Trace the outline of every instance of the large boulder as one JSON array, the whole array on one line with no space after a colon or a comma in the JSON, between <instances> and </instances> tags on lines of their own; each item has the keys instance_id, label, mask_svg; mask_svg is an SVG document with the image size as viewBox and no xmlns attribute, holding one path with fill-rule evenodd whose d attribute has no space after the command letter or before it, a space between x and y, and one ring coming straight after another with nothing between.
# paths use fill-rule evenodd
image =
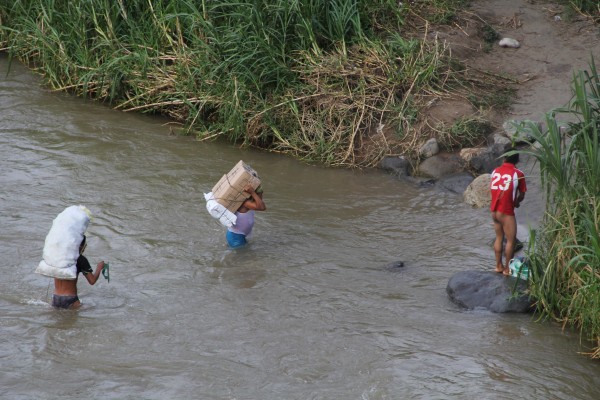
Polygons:
<instances>
[{"instance_id":1,"label":"large boulder","mask_svg":"<svg viewBox=\"0 0 600 400\"><path fill-rule=\"evenodd\" d=\"M458 154L448 153L441 153L426 159L419 164L418 171L418 176L427 177L435 179L439 179L445 176L452 175L463 171L464 167L464 163L461 159Z\"/></svg>"},{"instance_id":2,"label":"large boulder","mask_svg":"<svg viewBox=\"0 0 600 400\"><path fill-rule=\"evenodd\" d=\"M446 290L451 300L456 304L462 307L470 310L479 309L487 310L496 313L523 313L532 312L534 304L526 292L527 288L526 281L512 277L508 277L492 271L461 271L452 276L448 282Z\"/></svg>"},{"instance_id":3,"label":"large boulder","mask_svg":"<svg viewBox=\"0 0 600 400\"><path fill-rule=\"evenodd\" d=\"M401 177L409 176L412 168L410 163L408 159L404 156L385 156L379 164L379 168Z\"/></svg>"},{"instance_id":4,"label":"large boulder","mask_svg":"<svg viewBox=\"0 0 600 400\"><path fill-rule=\"evenodd\" d=\"M447 191L457 194L463 194L464 192L473 181L474 179L470 173L466 172L463 172L443 177L437 182L438 186Z\"/></svg>"},{"instance_id":5,"label":"large boulder","mask_svg":"<svg viewBox=\"0 0 600 400\"><path fill-rule=\"evenodd\" d=\"M491 194L490 190L491 176L490 174L482 174L473 180L466 189L463 194L464 201L468 204L472 206L477 208L481 208L489 206L491 202Z\"/></svg>"},{"instance_id":6,"label":"large boulder","mask_svg":"<svg viewBox=\"0 0 600 400\"><path fill-rule=\"evenodd\" d=\"M464 161L466 165L470 165L472 159L476 157L479 157L487 151L488 151L487 148L483 147L479 147L477 148L464 148L460 150L459 154L460 158Z\"/></svg>"}]
</instances>

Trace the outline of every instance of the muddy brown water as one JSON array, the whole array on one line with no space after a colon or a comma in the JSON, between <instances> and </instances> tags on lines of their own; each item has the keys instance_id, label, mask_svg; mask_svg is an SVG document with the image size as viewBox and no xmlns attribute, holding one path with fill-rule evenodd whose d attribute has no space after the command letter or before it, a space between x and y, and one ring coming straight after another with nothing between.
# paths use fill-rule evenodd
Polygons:
<instances>
[{"instance_id":1,"label":"muddy brown water","mask_svg":"<svg viewBox=\"0 0 600 400\"><path fill-rule=\"evenodd\" d=\"M435 399L532 399L597 399L599 394L600 365L576 353L587 350L576 334L551 323L535 322L530 315L505 315L462 310L449 301L444 288L452 274L464 269L492 269L493 255L488 243L493 232L486 213L463 204L461 196L431 188L419 188L377 171L350 171L310 166L282 156L233 147L225 143L199 143L187 137L170 135L164 120L119 112L84 100L46 91L32 73L15 63L7 74L7 59L0 57L0 272L0 397L8 399ZM42 255L43 244L54 217L68 205L84 204L95 214L88 230L89 245L86 253L93 265L102 259L111 263L111 280L91 286L80 279L79 288L83 306L78 312L53 310L48 304L52 291L50 280L33 272ZM247 161L262 175L268 212L259 213L252 240L246 248L232 252L225 247L224 228L206 212L203 193L240 159ZM385 266L400 259L407 265L394 271Z\"/></svg>"}]
</instances>

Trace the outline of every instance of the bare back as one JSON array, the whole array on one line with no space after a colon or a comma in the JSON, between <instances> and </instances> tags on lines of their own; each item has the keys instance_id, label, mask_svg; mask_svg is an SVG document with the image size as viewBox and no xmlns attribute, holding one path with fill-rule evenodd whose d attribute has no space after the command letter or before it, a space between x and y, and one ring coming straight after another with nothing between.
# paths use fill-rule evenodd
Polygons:
<instances>
[{"instance_id":1,"label":"bare back","mask_svg":"<svg viewBox=\"0 0 600 400\"><path fill-rule=\"evenodd\" d=\"M54 288L55 286L54 294L63 296L66 295L77 295L77 279L72 280L68 280L58 279L54 278Z\"/></svg>"}]
</instances>

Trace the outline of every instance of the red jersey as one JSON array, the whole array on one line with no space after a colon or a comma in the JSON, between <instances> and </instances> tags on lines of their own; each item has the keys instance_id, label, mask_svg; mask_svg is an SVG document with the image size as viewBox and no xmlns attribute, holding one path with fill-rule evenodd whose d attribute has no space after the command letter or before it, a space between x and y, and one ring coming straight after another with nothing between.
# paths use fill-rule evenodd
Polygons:
<instances>
[{"instance_id":1,"label":"red jersey","mask_svg":"<svg viewBox=\"0 0 600 400\"><path fill-rule=\"evenodd\" d=\"M517 191L524 193L527 191L524 173L516 168L514 164L504 162L503 164L492 171L490 188L491 192L491 211L498 211L508 215L514 215L514 202L517 196Z\"/></svg>"}]
</instances>

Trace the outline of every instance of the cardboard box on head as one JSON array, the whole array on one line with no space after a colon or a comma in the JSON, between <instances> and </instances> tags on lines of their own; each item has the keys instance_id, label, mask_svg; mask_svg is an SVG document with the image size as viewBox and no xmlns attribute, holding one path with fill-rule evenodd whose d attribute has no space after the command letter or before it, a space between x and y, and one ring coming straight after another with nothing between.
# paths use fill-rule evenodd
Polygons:
<instances>
[{"instance_id":1,"label":"cardboard box on head","mask_svg":"<svg viewBox=\"0 0 600 400\"><path fill-rule=\"evenodd\" d=\"M244 190L245 185L249 185L255 189L261 184L260 178L255 170L247 164L240 160L229 172L222 177L212 189L212 193L216 201L232 213L236 212L248 197L248 195Z\"/></svg>"}]
</instances>

